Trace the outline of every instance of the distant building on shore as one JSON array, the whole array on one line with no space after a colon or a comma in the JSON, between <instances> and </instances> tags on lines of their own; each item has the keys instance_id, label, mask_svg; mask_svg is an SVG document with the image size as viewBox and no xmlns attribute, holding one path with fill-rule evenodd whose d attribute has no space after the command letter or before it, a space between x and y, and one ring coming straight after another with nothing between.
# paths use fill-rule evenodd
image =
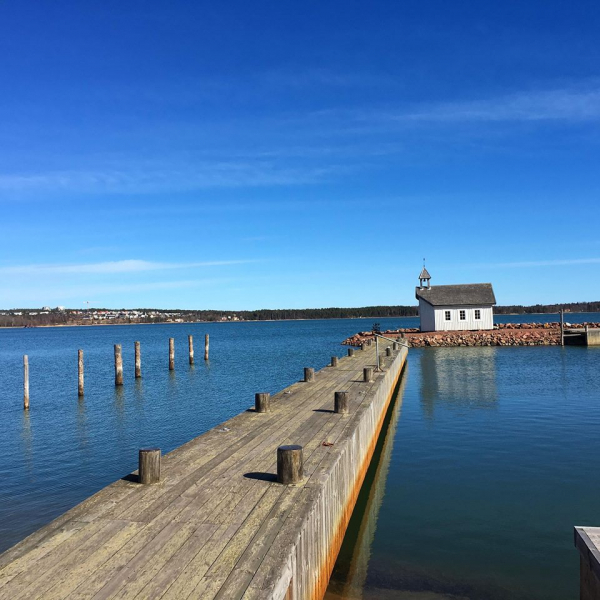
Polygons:
<instances>
[{"instance_id":1,"label":"distant building on shore","mask_svg":"<svg viewBox=\"0 0 600 600\"><path fill-rule=\"evenodd\" d=\"M424 266L419 277L419 285L416 289L416 298L419 302L420 327L422 331L489 330L493 329L493 305L497 304L491 283L451 285L434 286L430 285L431 276Z\"/></svg>"}]
</instances>

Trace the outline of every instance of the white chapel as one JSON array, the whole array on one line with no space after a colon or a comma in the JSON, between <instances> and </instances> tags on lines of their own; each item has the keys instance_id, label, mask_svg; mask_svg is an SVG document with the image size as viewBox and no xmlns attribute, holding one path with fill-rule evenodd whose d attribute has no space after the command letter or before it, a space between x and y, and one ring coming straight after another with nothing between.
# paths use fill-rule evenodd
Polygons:
<instances>
[{"instance_id":1,"label":"white chapel","mask_svg":"<svg viewBox=\"0 0 600 600\"><path fill-rule=\"evenodd\" d=\"M416 297L419 301L420 331L493 330L493 305L497 304L491 283L430 286L431 276L424 266L419 277L419 285L416 289Z\"/></svg>"}]
</instances>

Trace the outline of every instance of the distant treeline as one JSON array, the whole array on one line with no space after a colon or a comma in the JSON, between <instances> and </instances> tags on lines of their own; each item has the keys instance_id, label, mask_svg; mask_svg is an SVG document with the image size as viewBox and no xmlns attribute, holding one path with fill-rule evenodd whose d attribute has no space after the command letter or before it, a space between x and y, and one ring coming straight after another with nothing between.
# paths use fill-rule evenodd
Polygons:
<instances>
[{"instance_id":1,"label":"distant treeline","mask_svg":"<svg viewBox=\"0 0 600 600\"><path fill-rule=\"evenodd\" d=\"M62 311L53 310L44 314L39 314L39 310L31 309L16 309L3 311L0 315L0 327L31 327L45 325L74 325L175 322L188 321L254 321L308 319L365 318L418 317L418 306L374 306L354 308L288 309L264 309L249 311L194 310L174 309L129 309L147 314L139 316L120 315L116 318L100 321L92 319L92 314L107 309L77 310L66 309ZM558 313L561 308L568 312L600 312L600 301L544 305L540 304L529 306L518 305L498 306L494 308L495 314L513 314Z\"/></svg>"}]
</instances>

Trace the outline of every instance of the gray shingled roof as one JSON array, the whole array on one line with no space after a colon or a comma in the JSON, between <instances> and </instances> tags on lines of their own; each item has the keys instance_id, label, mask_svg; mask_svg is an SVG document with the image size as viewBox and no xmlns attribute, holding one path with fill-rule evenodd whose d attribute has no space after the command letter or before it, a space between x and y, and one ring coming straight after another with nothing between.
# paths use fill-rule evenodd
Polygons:
<instances>
[{"instance_id":1,"label":"gray shingled roof","mask_svg":"<svg viewBox=\"0 0 600 600\"><path fill-rule=\"evenodd\" d=\"M497 304L491 283L482 283L480 284L446 285L438 286L433 286L430 288L416 288L416 299L421 298L433 306L470 305L490 305Z\"/></svg>"}]
</instances>

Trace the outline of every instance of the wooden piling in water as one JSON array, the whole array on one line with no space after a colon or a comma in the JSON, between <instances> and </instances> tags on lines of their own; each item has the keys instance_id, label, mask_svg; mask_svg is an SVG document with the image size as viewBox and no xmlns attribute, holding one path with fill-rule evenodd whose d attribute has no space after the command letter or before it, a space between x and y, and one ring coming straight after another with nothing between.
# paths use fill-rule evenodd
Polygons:
<instances>
[{"instance_id":1,"label":"wooden piling in water","mask_svg":"<svg viewBox=\"0 0 600 600\"><path fill-rule=\"evenodd\" d=\"M334 412L341 414L349 414L349 395L347 391L336 391L334 395Z\"/></svg>"},{"instance_id":2,"label":"wooden piling in water","mask_svg":"<svg viewBox=\"0 0 600 600\"><path fill-rule=\"evenodd\" d=\"M84 394L84 354L82 349L78 349L78 396L83 398Z\"/></svg>"},{"instance_id":3,"label":"wooden piling in water","mask_svg":"<svg viewBox=\"0 0 600 600\"><path fill-rule=\"evenodd\" d=\"M306 367L304 369L304 381L306 382L310 382L314 380L314 368Z\"/></svg>"},{"instance_id":4,"label":"wooden piling in water","mask_svg":"<svg viewBox=\"0 0 600 600\"><path fill-rule=\"evenodd\" d=\"M338 365L338 357L336 356L332 356L331 359L331 367L337 367Z\"/></svg>"},{"instance_id":5,"label":"wooden piling in water","mask_svg":"<svg viewBox=\"0 0 600 600\"><path fill-rule=\"evenodd\" d=\"M265 413L270 412L270 393L255 393L255 411L259 413Z\"/></svg>"},{"instance_id":6,"label":"wooden piling in water","mask_svg":"<svg viewBox=\"0 0 600 600\"><path fill-rule=\"evenodd\" d=\"M23 389L24 393L23 398L24 406L24 410L29 410L29 370L28 355L23 355Z\"/></svg>"},{"instance_id":7,"label":"wooden piling in water","mask_svg":"<svg viewBox=\"0 0 600 600\"><path fill-rule=\"evenodd\" d=\"M161 450L158 448L139 449L139 482L142 484L151 484L156 483L160 480L161 460Z\"/></svg>"},{"instance_id":8,"label":"wooden piling in water","mask_svg":"<svg viewBox=\"0 0 600 600\"><path fill-rule=\"evenodd\" d=\"M174 338L169 338L169 370L174 370L175 366L175 353L174 342Z\"/></svg>"},{"instance_id":9,"label":"wooden piling in water","mask_svg":"<svg viewBox=\"0 0 600 600\"><path fill-rule=\"evenodd\" d=\"M192 335L188 335L188 339L189 359L189 364L192 365L194 364L194 352L193 341L193 337Z\"/></svg>"},{"instance_id":10,"label":"wooden piling in water","mask_svg":"<svg viewBox=\"0 0 600 600\"><path fill-rule=\"evenodd\" d=\"M142 374L141 373L141 350L139 341L135 341L134 345L135 363L135 378L141 378Z\"/></svg>"},{"instance_id":11,"label":"wooden piling in water","mask_svg":"<svg viewBox=\"0 0 600 600\"><path fill-rule=\"evenodd\" d=\"M278 447L277 452L277 482L288 485L292 484L296 484L302 481L303 475L303 448L299 445L287 445Z\"/></svg>"},{"instance_id":12,"label":"wooden piling in water","mask_svg":"<svg viewBox=\"0 0 600 600\"><path fill-rule=\"evenodd\" d=\"M206 334L205 337L205 345L204 356L204 360L207 361L209 360L209 334Z\"/></svg>"},{"instance_id":13,"label":"wooden piling in water","mask_svg":"<svg viewBox=\"0 0 600 600\"><path fill-rule=\"evenodd\" d=\"M114 344L114 357L115 379L115 385L119 386L123 385L123 373L122 352L122 348L120 344Z\"/></svg>"}]
</instances>

